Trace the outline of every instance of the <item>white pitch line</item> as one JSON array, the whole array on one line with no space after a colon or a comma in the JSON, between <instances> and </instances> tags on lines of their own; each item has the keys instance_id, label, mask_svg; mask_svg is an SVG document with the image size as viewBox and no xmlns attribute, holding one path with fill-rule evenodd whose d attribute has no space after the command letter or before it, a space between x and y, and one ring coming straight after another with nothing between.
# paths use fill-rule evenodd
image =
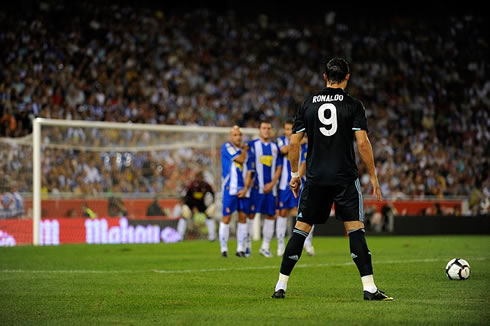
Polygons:
<instances>
[{"instance_id":1,"label":"white pitch line","mask_svg":"<svg viewBox=\"0 0 490 326\"><path fill-rule=\"evenodd\" d=\"M153 272L158 273L172 274L181 273L209 272L230 271L259 270L264 269L277 269L281 266L277 265L272 266L243 267L229 268L221 268L199 269L173 270L153 270ZM382 264L393 264L416 263L428 263L433 262L446 261L446 259L436 259L429 258L427 259L401 260L383 261L379 261L375 262L375 265ZM344 263L334 263L312 264L299 264L295 266L295 268L314 267L322 267L345 266L354 265L354 262L346 262ZM490 259L490 257L480 257L476 258L472 258L471 261L480 261Z\"/></svg>"},{"instance_id":2,"label":"white pitch line","mask_svg":"<svg viewBox=\"0 0 490 326\"><path fill-rule=\"evenodd\" d=\"M0 273L58 273L63 274L61 273L72 274L104 274L108 273L112 274L121 273L132 273L149 272L146 270L137 271L135 270L23 270L19 269L11 270L6 269L8 270L0 270Z\"/></svg>"},{"instance_id":3,"label":"white pitch line","mask_svg":"<svg viewBox=\"0 0 490 326\"><path fill-rule=\"evenodd\" d=\"M20 269L10 270L0 270L0 273L32 273L34 274L39 273L78 274L124 274L145 273L150 272L168 274L193 273L214 272L244 271L249 270L277 269L281 266L277 265L240 267L222 268L194 269L172 270L93 270L24 270ZM376 261L373 265L386 264L398 264L421 263L444 262L448 259L436 258L427 258L425 259L399 260L381 261ZM296 265L296 268L314 267L324 267L345 266L354 265L354 262L345 262L343 263L333 263L311 264L300 264ZM469 259L469 261L481 261L490 259L490 257L478 257Z\"/></svg>"}]
</instances>

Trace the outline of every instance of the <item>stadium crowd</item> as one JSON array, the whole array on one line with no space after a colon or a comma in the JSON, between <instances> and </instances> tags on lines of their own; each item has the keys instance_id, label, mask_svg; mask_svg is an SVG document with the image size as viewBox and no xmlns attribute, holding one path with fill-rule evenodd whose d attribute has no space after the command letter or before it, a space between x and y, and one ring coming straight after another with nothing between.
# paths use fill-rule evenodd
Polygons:
<instances>
[{"instance_id":1,"label":"stadium crowd","mask_svg":"<svg viewBox=\"0 0 490 326\"><path fill-rule=\"evenodd\" d=\"M363 101L370 123L369 127L383 193L388 198L471 196L482 199L490 197L488 170L490 86L488 58L490 54L484 17L456 15L419 19L412 16L395 16L387 19L359 16L349 19L331 12L316 23L299 20L273 18L264 14L243 18L236 12L218 12L202 9L183 13L91 3L67 4L44 1L33 15L22 19L0 12L0 137L22 137L31 133L33 117L61 119L185 125L257 127L258 120L265 118L271 120L279 136L282 123L293 115L306 96L323 87L322 70L326 59L341 55L351 62L352 76L348 91ZM203 150L193 154L186 151L158 151L153 154L131 154L128 162L123 154L74 153L78 159L70 159L62 149L47 149L43 164L43 184L45 192L65 191L83 194L97 192L164 192L170 189L179 192L192 172L209 165L211 154ZM30 156L21 145L11 156L20 161L1 159L0 164L6 178L17 180L28 189L30 184L22 172L30 170ZM91 136L68 129L57 136L61 142ZM360 164L363 184L369 192L368 175ZM100 141L101 134L91 140Z\"/></svg>"}]
</instances>

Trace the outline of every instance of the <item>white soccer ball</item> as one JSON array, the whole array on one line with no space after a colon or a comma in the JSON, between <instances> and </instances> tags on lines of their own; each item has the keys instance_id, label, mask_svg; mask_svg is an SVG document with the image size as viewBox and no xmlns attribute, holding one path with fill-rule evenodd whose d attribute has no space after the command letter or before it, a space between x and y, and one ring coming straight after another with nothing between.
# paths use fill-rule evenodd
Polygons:
<instances>
[{"instance_id":1,"label":"white soccer ball","mask_svg":"<svg viewBox=\"0 0 490 326\"><path fill-rule=\"evenodd\" d=\"M446 274L449 279L454 280L465 280L469 278L470 276L470 267L469 263L465 260L460 258L455 258L450 260L446 266Z\"/></svg>"}]
</instances>

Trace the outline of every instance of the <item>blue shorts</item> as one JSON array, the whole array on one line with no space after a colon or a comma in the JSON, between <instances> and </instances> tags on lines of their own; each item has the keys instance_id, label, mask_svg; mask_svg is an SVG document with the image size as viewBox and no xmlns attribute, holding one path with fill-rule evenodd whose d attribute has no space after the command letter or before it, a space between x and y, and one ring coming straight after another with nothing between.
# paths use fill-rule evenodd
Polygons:
<instances>
[{"instance_id":1,"label":"blue shorts","mask_svg":"<svg viewBox=\"0 0 490 326\"><path fill-rule=\"evenodd\" d=\"M265 194L261 194L254 188L252 191L251 198L250 200L252 204L251 206L252 212L257 213L265 214L273 216L277 215L276 214L276 198L272 192Z\"/></svg>"},{"instance_id":2,"label":"blue shorts","mask_svg":"<svg viewBox=\"0 0 490 326\"><path fill-rule=\"evenodd\" d=\"M280 209L290 209L295 208L298 206L298 202L299 198L295 198L293 193L292 192L289 188L284 189L286 190L279 190L278 203L277 208Z\"/></svg>"},{"instance_id":3,"label":"blue shorts","mask_svg":"<svg viewBox=\"0 0 490 326\"><path fill-rule=\"evenodd\" d=\"M243 212L248 215L249 214L254 213L251 206L253 204L251 204L252 202L250 197L242 197L244 198L239 198L239 202L240 202L239 206L241 207Z\"/></svg>"},{"instance_id":4,"label":"blue shorts","mask_svg":"<svg viewBox=\"0 0 490 326\"><path fill-rule=\"evenodd\" d=\"M241 198L238 198L237 195L230 195L228 192L224 191L223 194L223 203L222 212L223 216L228 216L235 212L235 211L239 211L247 213L250 209L250 206L246 207L247 203Z\"/></svg>"}]
</instances>

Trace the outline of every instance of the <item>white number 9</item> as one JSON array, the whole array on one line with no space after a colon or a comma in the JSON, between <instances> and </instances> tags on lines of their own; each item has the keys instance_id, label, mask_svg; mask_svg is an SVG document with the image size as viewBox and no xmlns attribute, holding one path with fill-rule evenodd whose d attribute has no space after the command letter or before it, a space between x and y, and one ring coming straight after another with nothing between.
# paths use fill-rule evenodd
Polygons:
<instances>
[{"instance_id":1,"label":"white number 9","mask_svg":"<svg viewBox=\"0 0 490 326\"><path fill-rule=\"evenodd\" d=\"M330 103L326 103L322 105L321 105L318 111L318 117L321 123L325 125L331 125L331 129L327 129L324 127L319 128L322 134L326 136L331 136L335 134L337 130L337 114L335 105L334 105ZM325 110L329 110L331 114L330 118L325 118Z\"/></svg>"}]
</instances>

